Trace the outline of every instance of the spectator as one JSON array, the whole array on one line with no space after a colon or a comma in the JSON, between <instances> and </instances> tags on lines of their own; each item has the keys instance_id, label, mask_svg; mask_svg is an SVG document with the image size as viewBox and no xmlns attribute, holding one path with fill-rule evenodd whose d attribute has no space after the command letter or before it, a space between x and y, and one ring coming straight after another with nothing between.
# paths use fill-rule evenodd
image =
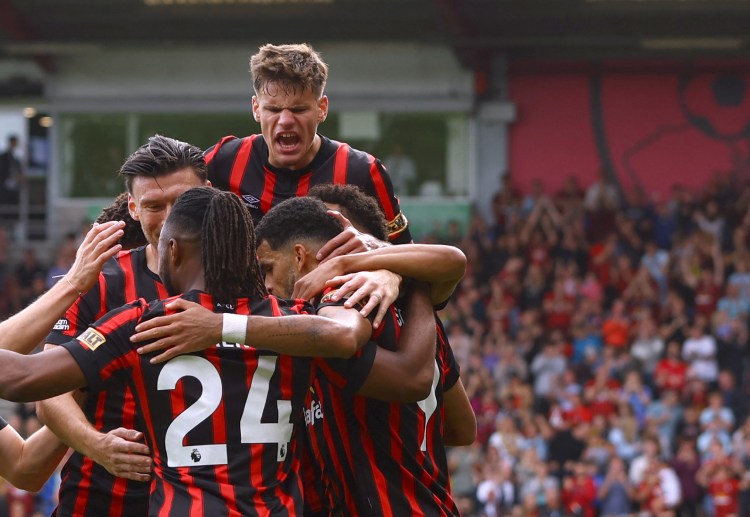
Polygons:
<instances>
[{"instance_id":1,"label":"spectator","mask_svg":"<svg viewBox=\"0 0 750 517\"><path fill-rule=\"evenodd\" d=\"M738 511L739 481L736 474L729 465L721 464L716 467L710 480L705 480L707 492L711 497L713 512L714 517L730 517L738 515Z\"/></svg>"},{"instance_id":2,"label":"spectator","mask_svg":"<svg viewBox=\"0 0 750 517\"><path fill-rule=\"evenodd\" d=\"M686 517L697 517L703 493L702 488L696 479L700 466L700 461L693 441L684 439L679 444L674 460L673 458L671 465L680 482L680 487L682 495L682 500L679 509L679 515Z\"/></svg>"},{"instance_id":3,"label":"spectator","mask_svg":"<svg viewBox=\"0 0 750 517\"><path fill-rule=\"evenodd\" d=\"M555 493L559 492L559 484L557 479L549 473L549 469L547 463L543 461L538 461L533 474L520 488L520 495L524 502L531 500L535 503L536 507L543 507L547 504L550 493Z\"/></svg>"},{"instance_id":4,"label":"spectator","mask_svg":"<svg viewBox=\"0 0 750 517\"><path fill-rule=\"evenodd\" d=\"M19 310L26 306L39 296L45 289L46 269L38 260L36 252L33 248L26 248L23 252L22 262L15 268L15 279L18 288L17 297L14 304L15 310Z\"/></svg>"},{"instance_id":5,"label":"spectator","mask_svg":"<svg viewBox=\"0 0 750 517\"><path fill-rule=\"evenodd\" d=\"M630 350L632 357L636 360L640 371L644 373L644 377L650 383L653 379L657 365L664 351L665 344L663 338L659 335L656 323L650 314L645 313L636 324L635 337Z\"/></svg>"},{"instance_id":6,"label":"spectator","mask_svg":"<svg viewBox=\"0 0 750 517\"><path fill-rule=\"evenodd\" d=\"M660 397L646 408L646 420L647 424L654 425L658 430L659 441L661 450L669 454L665 454L666 457L671 457L671 452L674 448L677 426L682 416L682 407L681 407L678 393L675 390L667 389L662 391Z\"/></svg>"},{"instance_id":7,"label":"spectator","mask_svg":"<svg viewBox=\"0 0 750 517\"><path fill-rule=\"evenodd\" d=\"M627 314L625 302L621 299L617 299L613 302L611 310L602 327L602 336L605 346L612 347L618 350L622 350L629 344L630 324L630 320Z\"/></svg>"},{"instance_id":8,"label":"spectator","mask_svg":"<svg viewBox=\"0 0 750 517\"><path fill-rule=\"evenodd\" d=\"M571 515L585 517L595 517L596 513L595 503L596 497L596 488L593 477L589 473L586 466L583 462L577 462L572 465L571 474L564 477L561 498L566 514Z\"/></svg>"},{"instance_id":9,"label":"spectator","mask_svg":"<svg viewBox=\"0 0 750 517\"><path fill-rule=\"evenodd\" d=\"M606 475L598 491L597 495L602 517L622 517L630 514L632 503L633 487L626 473L625 464L622 458L614 456L610 462L606 471Z\"/></svg>"},{"instance_id":10,"label":"spectator","mask_svg":"<svg viewBox=\"0 0 750 517\"><path fill-rule=\"evenodd\" d=\"M665 354L663 359L658 362L654 374L654 381L657 388L661 390L674 390L679 393L683 390L686 384L687 374L687 364L681 360L681 346L679 342L675 341L671 341L667 345Z\"/></svg>"},{"instance_id":11,"label":"spectator","mask_svg":"<svg viewBox=\"0 0 750 517\"><path fill-rule=\"evenodd\" d=\"M620 402L628 404L640 428L645 422L646 410L651 401L652 397L651 390L643 384L640 372L637 370L631 370L626 373L624 382L619 395Z\"/></svg>"},{"instance_id":12,"label":"spectator","mask_svg":"<svg viewBox=\"0 0 750 517\"><path fill-rule=\"evenodd\" d=\"M645 243L645 252L641 258L641 265L645 267L653 280L658 286L660 297L660 301L662 304L665 300L668 288L669 256L668 252L660 248L655 240L650 240Z\"/></svg>"},{"instance_id":13,"label":"spectator","mask_svg":"<svg viewBox=\"0 0 750 517\"><path fill-rule=\"evenodd\" d=\"M563 355L560 343L552 342L548 342L544 347L541 353L537 354L531 364L530 370L534 377L534 395L538 398L540 402L546 402L552 394L558 378L566 370L566 360Z\"/></svg>"},{"instance_id":14,"label":"spectator","mask_svg":"<svg viewBox=\"0 0 750 517\"><path fill-rule=\"evenodd\" d=\"M699 420L702 428L706 429L711 422L716 423L717 427L727 432L727 433L734 428L735 418L732 410L724 405L723 397L721 391L715 390L710 393L708 397L708 406L701 413Z\"/></svg>"},{"instance_id":15,"label":"spectator","mask_svg":"<svg viewBox=\"0 0 750 517\"><path fill-rule=\"evenodd\" d=\"M696 323L691 326L688 337L683 344L682 352L682 356L688 365L688 376L692 375L704 382L709 383L715 382L718 377L718 373L717 350L716 341L714 337L706 333L704 325L699 319Z\"/></svg>"},{"instance_id":16,"label":"spectator","mask_svg":"<svg viewBox=\"0 0 750 517\"><path fill-rule=\"evenodd\" d=\"M750 257L743 255L735 263L735 269L729 276L727 283L727 289L731 286L737 289L737 294L740 300L745 303L750 304Z\"/></svg>"}]
</instances>

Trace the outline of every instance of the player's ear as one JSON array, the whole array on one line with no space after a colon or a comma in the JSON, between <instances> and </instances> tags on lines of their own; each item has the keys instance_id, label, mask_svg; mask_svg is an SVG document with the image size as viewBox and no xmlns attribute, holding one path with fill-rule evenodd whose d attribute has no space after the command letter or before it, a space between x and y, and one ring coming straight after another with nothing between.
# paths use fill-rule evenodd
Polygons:
<instances>
[{"instance_id":1,"label":"player's ear","mask_svg":"<svg viewBox=\"0 0 750 517\"><path fill-rule=\"evenodd\" d=\"M311 260L314 258L303 244L298 243L293 246L294 254L294 266L297 272L305 272L311 269Z\"/></svg>"},{"instance_id":2,"label":"player's ear","mask_svg":"<svg viewBox=\"0 0 750 517\"><path fill-rule=\"evenodd\" d=\"M327 118L328 110L328 98L324 94L318 102L318 123L322 122Z\"/></svg>"},{"instance_id":3,"label":"player's ear","mask_svg":"<svg viewBox=\"0 0 750 517\"><path fill-rule=\"evenodd\" d=\"M130 216L136 221L139 221L139 217L137 212L136 209L136 205L134 200L131 194L128 194L128 208Z\"/></svg>"},{"instance_id":4,"label":"player's ear","mask_svg":"<svg viewBox=\"0 0 750 517\"><path fill-rule=\"evenodd\" d=\"M253 96L252 99L252 110L253 116L255 121L258 122L260 121L260 109L258 101L257 96Z\"/></svg>"},{"instance_id":5,"label":"player's ear","mask_svg":"<svg viewBox=\"0 0 750 517\"><path fill-rule=\"evenodd\" d=\"M173 238L169 238L168 245L169 261L172 266L175 267L179 266L182 260L182 249L179 243L179 241Z\"/></svg>"}]
</instances>

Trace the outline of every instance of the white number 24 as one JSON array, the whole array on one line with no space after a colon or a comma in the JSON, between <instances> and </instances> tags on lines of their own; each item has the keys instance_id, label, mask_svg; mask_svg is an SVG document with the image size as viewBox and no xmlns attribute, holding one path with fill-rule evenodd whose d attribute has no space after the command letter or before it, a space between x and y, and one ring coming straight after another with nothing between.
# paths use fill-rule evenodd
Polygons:
<instances>
[{"instance_id":1,"label":"white number 24","mask_svg":"<svg viewBox=\"0 0 750 517\"><path fill-rule=\"evenodd\" d=\"M223 394L221 377L213 364L203 357L187 355L177 357L169 361L160 372L157 383L158 390L173 390L181 378L189 376L198 380L202 387L201 397L174 419L166 431L165 442L168 467L178 467L227 464L227 444L209 444L190 446L183 445L185 436L199 424L210 417L220 405ZM268 399L270 382L276 368L277 356L259 356L257 368L253 375L243 413L239 423L242 443L255 443L278 444L277 460L281 462L285 459L293 431L291 420L292 406L290 400L277 400L278 422L268 423L261 422L262 413Z\"/></svg>"}]
</instances>

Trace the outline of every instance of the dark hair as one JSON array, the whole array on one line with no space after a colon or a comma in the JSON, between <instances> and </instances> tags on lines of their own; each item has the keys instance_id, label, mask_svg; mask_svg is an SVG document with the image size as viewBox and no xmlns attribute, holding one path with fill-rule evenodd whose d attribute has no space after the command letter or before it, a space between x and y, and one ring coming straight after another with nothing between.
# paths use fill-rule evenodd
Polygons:
<instances>
[{"instance_id":1,"label":"dark hair","mask_svg":"<svg viewBox=\"0 0 750 517\"><path fill-rule=\"evenodd\" d=\"M267 295L261 271L256 259L256 248L252 220L249 212L244 203L235 194L210 187L197 187L188 190L178 197L168 217L169 224L174 226L177 231L189 235L201 243L202 262L204 271L206 292L222 300L228 300L245 296L263 297Z\"/></svg>"},{"instance_id":2,"label":"dark hair","mask_svg":"<svg viewBox=\"0 0 750 517\"><path fill-rule=\"evenodd\" d=\"M300 197L286 200L271 209L260 221L256 229L256 236L259 242L265 240L273 250L277 250L295 241L304 240L311 240L315 242L326 242L340 233L343 229L341 223L328 214L326 206L320 200L308 197Z\"/></svg>"},{"instance_id":3,"label":"dark hair","mask_svg":"<svg viewBox=\"0 0 750 517\"><path fill-rule=\"evenodd\" d=\"M319 184L314 186L309 190L308 195L319 199L325 203L333 203L340 206L342 214L349 219L356 228L385 242L388 236L386 219L375 198L366 194L357 186L349 184Z\"/></svg>"},{"instance_id":4,"label":"dark hair","mask_svg":"<svg viewBox=\"0 0 750 517\"><path fill-rule=\"evenodd\" d=\"M157 134L149 138L148 142L140 147L125 160L118 173L125 178L125 186L127 191L132 193L132 184L134 177L140 176L157 177L166 175L185 168L191 168L199 179L205 182L207 178L207 167L202 150L191 144Z\"/></svg>"},{"instance_id":5,"label":"dark hair","mask_svg":"<svg viewBox=\"0 0 750 517\"><path fill-rule=\"evenodd\" d=\"M303 91L308 90L312 92L317 96L321 96L327 82L328 68L320 56L309 44L277 45L267 44L260 47L258 52L250 58L250 67L255 93L267 92L268 85L272 83L277 85L287 92Z\"/></svg>"},{"instance_id":6,"label":"dark hair","mask_svg":"<svg viewBox=\"0 0 750 517\"><path fill-rule=\"evenodd\" d=\"M148 244L140 223L131 217L128 206L128 193L124 192L117 196L113 204L102 209L102 211L95 221L97 223L102 223L112 221L125 221L125 227L123 228L124 234L118 242L123 246L123 249L132 249Z\"/></svg>"}]
</instances>

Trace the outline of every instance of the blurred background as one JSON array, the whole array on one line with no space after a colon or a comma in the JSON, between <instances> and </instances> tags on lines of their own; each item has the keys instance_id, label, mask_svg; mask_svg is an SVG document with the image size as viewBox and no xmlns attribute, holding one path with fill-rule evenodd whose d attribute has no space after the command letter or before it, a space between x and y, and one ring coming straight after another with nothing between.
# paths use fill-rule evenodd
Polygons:
<instances>
[{"instance_id":1,"label":"blurred background","mask_svg":"<svg viewBox=\"0 0 750 517\"><path fill-rule=\"evenodd\" d=\"M625 485L628 510L659 514L748 515L750 428L746 425L748 313L750 309L750 31L750 0L0 0L0 154L0 314L14 313L47 288L52 277L68 268L82 231L123 188L116 173L122 161L154 132L208 147L227 134L243 136L260 130L250 115L249 57L264 43L310 42L329 65L330 116L319 128L323 134L374 154L386 163L417 241L458 244L470 258L470 270L443 316L481 427L476 445L450 452L455 492L466 515L593 515L610 511L602 486ZM643 474L670 471L678 478L679 499L650 500L661 478ZM8 407L18 430L35 428L32 409ZM726 465L731 486L712 484ZM739 507L722 507L726 489ZM653 469L631 470L635 459ZM712 393L721 395L710 412Z\"/></svg>"}]
</instances>

